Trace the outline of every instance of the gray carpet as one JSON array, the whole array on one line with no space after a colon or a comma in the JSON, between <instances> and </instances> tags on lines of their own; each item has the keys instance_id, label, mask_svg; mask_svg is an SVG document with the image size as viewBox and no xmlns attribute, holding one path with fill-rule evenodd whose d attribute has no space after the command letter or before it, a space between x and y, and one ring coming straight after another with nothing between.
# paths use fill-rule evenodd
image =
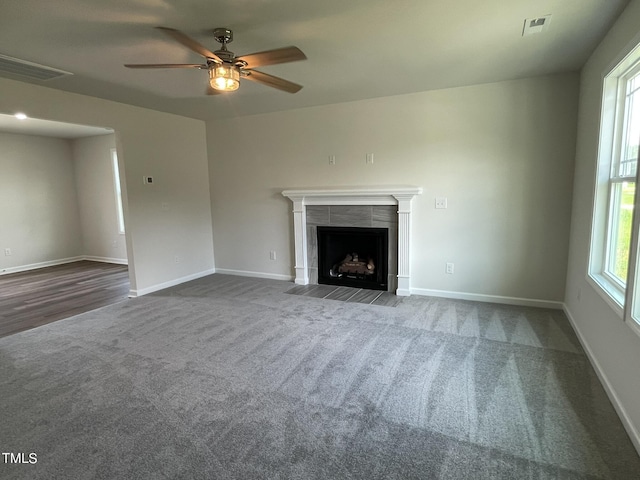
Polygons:
<instances>
[{"instance_id":1,"label":"gray carpet","mask_svg":"<svg viewBox=\"0 0 640 480\"><path fill-rule=\"evenodd\" d=\"M0 464L0 478L7 479L264 479L639 479L640 461L563 313L558 311L410 296L393 308L287 294L291 283L214 275L184 285L0 339L0 447L3 452L37 453L37 464Z\"/></svg>"}]
</instances>

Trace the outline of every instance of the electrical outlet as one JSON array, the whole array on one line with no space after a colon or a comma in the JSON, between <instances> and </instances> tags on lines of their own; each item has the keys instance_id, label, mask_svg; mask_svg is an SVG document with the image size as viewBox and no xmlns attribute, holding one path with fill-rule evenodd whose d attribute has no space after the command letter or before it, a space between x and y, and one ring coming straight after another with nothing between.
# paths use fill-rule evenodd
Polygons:
<instances>
[{"instance_id":1,"label":"electrical outlet","mask_svg":"<svg viewBox=\"0 0 640 480\"><path fill-rule=\"evenodd\" d=\"M143 184L153 184L153 177L151 176L144 176L143 179Z\"/></svg>"},{"instance_id":2,"label":"electrical outlet","mask_svg":"<svg viewBox=\"0 0 640 480\"><path fill-rule=\"evenodd\" d=\"M11 256L12 254L12 252L10 248L5 248L5 251L4 249L5 256Z\"/></svg>"},{"instance_id":3,"label":"electrical outlet","mask_svg":"<svg viewBox=\"0 0 640 480\"><path fill-rule=\"evenodd\" d=\"M452 263L448 262L447 264L446 262L446 273L449 274L454 274L454 263Z\"/></svg>"},{"instance_id":4,"label":"electrical outlet","mask_svg":"<svg viewBox=\"0 0 640 480\"><path fill-rule=\"evenodd\" d=\"M374 154L372 153L367 153L366 156L366 164L373 164L374 162Z\"/></svg>"},{"instance_id":5,"label":"electrical outlet","mask_svg":"<svg viewBox=\"0 0 640 480\"><path fill-rule=\"evenodd\" d=\"M174 262L176 263L180 263L181 260L179 255L175 255L174 258Z\"/></svg>"},{"instance_id":6,"label":"electrical outlet","mask_svg":"<svg viewBox=\"0 0 640 480\"><path fill-rule=\"evenodd\" d=\"M329 155L329 164L331 165L335 165L336 163L336 156L334 155Z\"/></svg>"},{"instance_id":7,"label":"electrical outlet","mask_svg":"<svg viewBox=\"0 0 640 480\"><path fill-rule=\"evenodd\" d=\"M446 209L447 207L447 198L445 197L436 197L435 200L435 208L438 209Z\"/></svg>"},{"instance_id":8,"label":"electrical outlet","mask_svg":"<svg viewBox=\"0 0 640 480\"><path fill-rule=\"evenodd\" d=\"M270 251L270 260L275 261L276 259L276 251L272 251L274 250Z\"/></svg>"}]
</instances>

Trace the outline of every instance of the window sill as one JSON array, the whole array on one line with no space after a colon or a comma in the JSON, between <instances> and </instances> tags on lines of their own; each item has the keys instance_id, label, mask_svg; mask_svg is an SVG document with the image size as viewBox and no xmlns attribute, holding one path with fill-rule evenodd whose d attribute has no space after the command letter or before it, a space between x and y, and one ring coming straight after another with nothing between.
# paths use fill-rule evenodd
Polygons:
<instances>
[{"instance_id":1,"label":"window sill","mask_svg":"<svg viewBox=\"0 0 640 480\"><path fill-rule=\"evenodd\" d=\"M604 276L596 274L587 274L587 280L620 318L634 333L640 337L640 324L633 319L624 320L624 315L623 296L619 289L615 287L613 283Z\"/></svg>"},{"instance_id":2,"label":"window sill","mask_svg":"<svg viewBox=\"0 0 640 480\"><path fill-rule=\"evenodd\" d=\"M620 291L616 285L601 274L590 274L587 275L587 280L620 318L623 319L624 311L624 293Z\"/></svg>"}]
</instances>

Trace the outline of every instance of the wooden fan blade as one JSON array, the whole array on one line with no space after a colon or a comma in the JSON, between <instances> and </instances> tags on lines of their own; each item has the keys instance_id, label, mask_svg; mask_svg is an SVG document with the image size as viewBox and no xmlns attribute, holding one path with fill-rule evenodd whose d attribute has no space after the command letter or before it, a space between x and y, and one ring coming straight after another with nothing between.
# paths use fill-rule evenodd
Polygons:
<instances>
[{"instance_id":1,"label":"wooden fan blade","mask_svg":"<svg viewBox=\"0 0 640 480\"><path fill-rule=\"evenodd\" d=\"M302 89L302 86L286 80L261 72L253 70L244 72L248 75L241 77L253 81L290 93L295 93Z\"/></svg>"},{"instance_id":2,"label":"wooden fan blade","mask_svg":"<svg viewBox=\"0 0 640 480\"><path fill-rule=\"evenodd\" d=\"M140 69L157 68L189 68L208 69L207 65L199 64L125 64L124 66L128 68Z\"/></svg>"},{"instance_id":3,"label":"wooden fan blade","mask_svg":"<svg viewBox=\"0 0 640 480\"><path fill-rule=\"evenodd\" d=\"M216 54L212 52L195 40L178 30L166 27L155 27L162 31L183 45L195 52L218 63L224 63Z\"/></svg>"},{"instance_id":4,"label":"wooden fan blade","mask_svg":"<svg viewBox=\"0 0 640 480\"><path fill-rule=\"evenodd\" d=\"M269 65L303 60L307 58L301 50L294 46L287 47L244 55L235 58L239 60L246 62L248 69Z\"/></svg>"}]
</instances>

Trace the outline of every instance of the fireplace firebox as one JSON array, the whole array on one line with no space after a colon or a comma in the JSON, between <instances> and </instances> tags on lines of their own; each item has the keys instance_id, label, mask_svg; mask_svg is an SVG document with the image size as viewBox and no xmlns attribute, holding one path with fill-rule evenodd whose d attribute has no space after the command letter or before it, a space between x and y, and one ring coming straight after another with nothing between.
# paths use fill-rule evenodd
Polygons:
<instances>
[{"instance_id":1,"label":"fireplace firebox","mask_svg":"<svg viewBox=\"0 0 640 480\"><path fill-rule=\"evenodd\" d=\"M317 226L318 252L318 283L332 285L347 286L377 290L388 290L388 228L347 227Z\"/></svg>"}]
</instances>

